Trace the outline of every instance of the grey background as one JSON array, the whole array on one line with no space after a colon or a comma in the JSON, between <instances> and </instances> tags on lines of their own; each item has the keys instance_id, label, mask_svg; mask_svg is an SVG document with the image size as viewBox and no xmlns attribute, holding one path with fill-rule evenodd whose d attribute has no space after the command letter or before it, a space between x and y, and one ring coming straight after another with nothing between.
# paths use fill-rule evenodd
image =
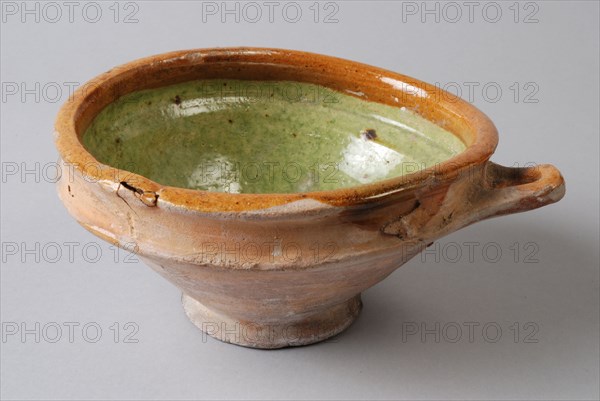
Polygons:
<instances>
[{"instance_id":1,"label":"grey background","mask_svg":"<svg viewBox=\"0 0 600 401\"><path fill-rule=\"evenodd\" d=\"M49 8L37 23L32 16L4 12L1 30L2 111L1 115L2 219L1 317L4 337L1 346L1 395L3 399L547 399L599 399L599 289L598 285L599 199L599 2L542 1L520 5L519 23L514 22L513 2L499 2L503 14L496 24L484 20L480 2L470 23L467 14L453 24L454 15L440 3L440 22L402 13L403 1L337 1L337 23L314 23L310 2L299 2L304 15L298 23L287 22L280 13L252 24L244 14L237 24L230 15L224 24L217 15L203 18L201 1L135 1L137 23L121 23L127 8L121 2L119 20L116 24L110 2L98 2L103 12L99 23L89 23L82 17L80 1L72 22L66 14L53 23ZM416 258L362 296L365 306L361 316L346 332L325 343L301 348L267 351L245 349L204 337L183 315L179 291L139 262L129 263L123 250L115 257L110 247L81 228L67 213L56 196L52 168L57 158L52 139L52 124L60 104L67 99L69 81L82 83L113 66L144 56L177 49L236 45L265 46L306 50L356 60L452 87L456 82L468 99L468 85L479 85L470 100L492 118L500 131L500 143L493 160L504 165L551 162L561 170L567 180L567 195L560 203L538 210L479 223L442 239L436 253ZM413 324L434 330L439 323L440 342L431 334L406 336L406 328ZM40 342L31 335L8 335L7 330L24 324L33 331L39 322ZM84 324L98 325L103 332L96 344L80 333ZM34 89L34 95L8 95L12 83ZM481 88L488 83L503 90L497 102L492 88L485 97ZM15 167L37 170L40 176L10 174ZM70 343L65 321L79 324ZM470 342L465 322L479 324ZM62 336L54 343L53 325L63 326ZM537 23L523 23L526 15L536 10ZM64 242L77 242L72 261ZM456 324L464 329L458 342L452 342ZM468 252L468 241L479 242L472 259ZM110 327L116 322L120 328L116 344ZM522 87L518 99L510 88L515 81ZM53 244L57 244L63 255L54 262ZM39 260L23 251L37 246ZM124 338L137 326L134 344ZM58 85L65 89L59 98L50 90ZM503 330L499 339L493 343L495 326ZM487 338L480 328L491 325ZM493 263L498 247L503 255ZM520 250L515 260L514 243Z\"/></svg>"}]
</instances>

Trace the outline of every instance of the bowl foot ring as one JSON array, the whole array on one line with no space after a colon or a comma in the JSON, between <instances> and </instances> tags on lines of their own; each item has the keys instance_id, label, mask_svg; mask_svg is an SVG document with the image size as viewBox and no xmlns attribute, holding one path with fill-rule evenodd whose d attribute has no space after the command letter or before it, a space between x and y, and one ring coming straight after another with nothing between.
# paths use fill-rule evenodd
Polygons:
<instances>
[{"instance_id":1,"label":"bowl foot ring","mask_svg":"<svg viewBox=\"0 0 600 401\"><path fill-rule=\"evenodd\" d=\"M225 342L252 348L271 349L312 344L325 340L343 331L351 325L358 316L362 308L362 304L360 294L344 302L304 315L297 319L289 320L284 323L257 323L231 318L220 312L212 310L187 294L182 293L182 302L184 311L193 324L202 330L205 340L207 335Z\"/></svg>"}]
</instances>

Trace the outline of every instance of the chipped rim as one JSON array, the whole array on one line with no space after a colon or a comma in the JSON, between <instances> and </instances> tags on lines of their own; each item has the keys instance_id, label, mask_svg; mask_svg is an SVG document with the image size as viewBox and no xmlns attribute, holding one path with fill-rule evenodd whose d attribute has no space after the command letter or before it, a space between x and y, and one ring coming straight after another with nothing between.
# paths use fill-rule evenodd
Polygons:
<instances>
[{"instance_id":1,"label":"chipped rim","mask_svg":"<svg viewBox=\"0 0 600 401\"><path fill-rule=\"evenodd\" d=\"M450 181L462 171L487 161L497 147L498 135L495 126L485 114L469 103L435 86L407 76L364 64L339 58L300 51L268 48L238 47L183 50L156 55L136 60L110 70L83 84L60 109L55 125L55 143L63 162L73 166L76 171L91 181L107 183L114 187L126 183L142 193L152 195L159 206L163 203L189 210L204 212L261 212L267 209L309 199L315 208L330 206L353 206L381 200L398 192L423 185L433 178L440 181ZM410 109L429 119L430 114L440 112L452 123L466 125L466 131L446 128L461 139L467 147L463 152L437 165L412 173L368 184L332 190L298 193L231 194L175 187L160 184L136 173L111 167L100 162L85 149L80 139L92 119L107 105L121 96L139 90L168 85L193 79L176 80L184 74L191 74L215 62L221 67L246 65L255 68L276 69L284 74L305 74L314 72L316 77L303 80L293 79L288 80L313 83L358 97L358 92L369 92L379 99L363 99L391 105L403 106L392 100L394 93L411 105ZM352 88L336 86L338 76L340 81L347 76L357 82ZM286 80L284 75L276 80Z\"/></svg>"}]
</instances>

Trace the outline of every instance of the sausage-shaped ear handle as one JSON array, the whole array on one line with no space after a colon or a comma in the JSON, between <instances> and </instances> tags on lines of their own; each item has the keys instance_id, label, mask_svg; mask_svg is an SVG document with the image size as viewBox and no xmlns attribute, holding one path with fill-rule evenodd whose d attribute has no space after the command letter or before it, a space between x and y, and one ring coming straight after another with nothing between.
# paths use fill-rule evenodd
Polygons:
<instances>
[{"instance_id":1,"label":"sausage-shaped ear handle","mask_svg":"<svg viewBox=\"0 0 600 401\"><path fill-rule=\"evenodd\" d=\"M384 234L397 236L401 239L427 243L475 222L497 216L527 211L559 201L565 195L565 184L561 173L552 165L542 165L520 168L505 167L489 161L481 169L477 169L475 174L466 174L451 185L442 203L434 213L428 207L417 206L409 213L387 223L381 230Z\"/></svg>"},{"instance_id":2,"label":"sausage-shaped ear handle","mask_svg":"<svg viewBox=\"0 0 600 401\"><path fill-rule=\"evenodd\" d=\"M565 184L564 179L558 169L551 165L547 164L530 167L516 168L501 166L488 160L485 170L482 186L481 196L474 206L476 210L472 211L479 214L481 219L531 210L559 201L565 195Z\"/></svg>"}]
</instances>

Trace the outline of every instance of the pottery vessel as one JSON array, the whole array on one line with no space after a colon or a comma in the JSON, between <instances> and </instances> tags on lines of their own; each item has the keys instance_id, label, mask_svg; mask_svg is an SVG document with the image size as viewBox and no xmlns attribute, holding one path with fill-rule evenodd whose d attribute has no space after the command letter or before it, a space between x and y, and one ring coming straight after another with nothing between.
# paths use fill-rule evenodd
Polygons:
<instances>
[{"instance_id":1,"label":"pottery vessel","mask_svg":"<svg viewBox=\"0 0 600 401\"><path fill-rule=\"evenodd\" d=\"M298 51L256 48L216 48L173 52L138 60L104 73L80 89L61 109L55 127L56 146L66 166L58 185L59 196L68 210L83 227L111 243L131 249L133 243L138 254L150 267L182 290L183 309L191 321L207 334L224 341L256 348L278 348L319 342L345 330L357 317L361 309L360 293L379 282L438 238L475 222L495 216L525 211L558 201L564 195L564 180L557 169L549 165L521 168L506 168L489 161L498 141L497 129L484 114L463 100L419 80L360 63ZM465 151L444 162L420 171L365 185L319 192L272 194L235 194L211 192L165 186L136 174L99 163L81 144L82 134L101 110L126 93L194 80L215 78L224 79L297 81L317 84L372 101L413 110L459 137L467 147Z\"/></svg>"}]
</instances>

